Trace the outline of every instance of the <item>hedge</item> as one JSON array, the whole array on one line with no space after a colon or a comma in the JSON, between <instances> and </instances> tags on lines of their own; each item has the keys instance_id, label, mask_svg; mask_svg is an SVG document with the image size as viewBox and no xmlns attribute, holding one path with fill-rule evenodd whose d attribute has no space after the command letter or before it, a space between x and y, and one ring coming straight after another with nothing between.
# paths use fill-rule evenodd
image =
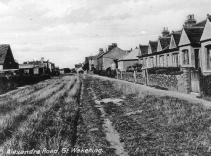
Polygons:
<instances>
[{"instance_id":1,"label":"hedge","mask_svg":"<svg viewBox=\"0 0 211 156\"><path fill-rule=\"evenodd\" d=\"M0 76L0 94L1 94L8 91L16 88L17 86L30 85L37 83L41 81L43 81L47 79L50 79L51 78L49 74L42 74L44 75L30 76L31 75L27 76L22 76L18 75L6 77L7 76Z\"/></svg>"},{"instance_id":2,"label":"hedge","mask_svg":"<svg viewBox=\"0 0 211 156\"><path fill-rule=\"evenodd\" d=\"M93 72L93 73L98 75L105 76L113 78L115 78L116 74L117 76L116 70L108 70L110 71L102 70L96 70L96 68Z\"/></svg>"},{"instance_id":3,"label":"hedge","mask_svg":"<svg viewBox=\"0 0 211 156\"><path fill-rule=\"evenodd\" d=\"M206 95L211 96L211 75L205 76L201 75L200 78L200 86L201 90L205 96Z\"/></svg>"},{"instance_id":4,"label":"hedge","mask_svg":"<svg viewBox=\"0 0 211 156\"><path fill-rule=\"evenodd\" d=\"M154 68L149 68L148 70L148 74L158 74L173 75L179 75L183 73L184 72L180 70L180 67L152 67Z\"/></svg>"}]
</instances>

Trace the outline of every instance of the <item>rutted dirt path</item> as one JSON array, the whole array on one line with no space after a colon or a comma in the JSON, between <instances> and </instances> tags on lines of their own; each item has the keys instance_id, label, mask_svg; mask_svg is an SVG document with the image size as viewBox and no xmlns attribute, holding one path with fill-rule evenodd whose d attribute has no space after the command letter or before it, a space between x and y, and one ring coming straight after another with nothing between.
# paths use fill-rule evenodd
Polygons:
<instances>
[{"instance_id":1,"label":"rutted dirt path","mask_svg":"<svg viewBox=\"0 0 211 156\"><path fill-rule=\"evenodd\" d=\"M115 153L120 156L128 156L128 154L124 149L124 143L122 143L120 142L120 138L119 134L112 125L112 123L108 117L106 117L106 112L105 112L103 107L101 103L102 102L118 102L122 100L114 99L107 99L97 100L97 97L92 88L90 88L90 92L91 91L93 95L93 99L95 100L95 107L99 109L101 113L101 118L103 121L103 125L106 136L106 138L109 142L111 146L111 147L115 149Z\"/></svg>"},{"instance_id":2,"label":"rutted dirt path","mask_svg":"<svg viewBox=\"0 0 211 156\"><path fill-rule=\"evenodd\" d=\"M111 121L107 115L103 107L103 103L106 103L110 102L114 103L118 105L120 105L119 101L120 102L124 100L116 98L108 98L100 99L100 97L97 97L94 90L93 90L92 86L95 85L93 81L91 81L88 89L92 96L92 100L94 100L94 107L98 109L100 112L100 117L102 122L103 132L105 133L105 137L106 139L109 143L110 148L114 149L115 154L119 156L128 156L128 154L125 150L124 147L124 143L122 142L120 142L120 138L119 134L115 129L113 126Z\"/></svg>"}]
</instances>

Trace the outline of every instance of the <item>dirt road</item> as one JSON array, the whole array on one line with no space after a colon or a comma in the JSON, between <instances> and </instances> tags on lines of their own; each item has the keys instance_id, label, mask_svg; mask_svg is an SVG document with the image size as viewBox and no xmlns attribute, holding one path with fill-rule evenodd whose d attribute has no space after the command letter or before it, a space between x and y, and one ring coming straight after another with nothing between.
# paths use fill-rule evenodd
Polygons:
<instances>
[{"instance_id":1,"label":"dirt road","mask_svg":"<svg viewBox=\"0 0 211 156\"><path fill-rule=\"evenodd\" d=\"M170 155L209 155L211 147L209 143L211 140L209 136L211 119L211 110L206 108L199 104L191 104L190 102L173 97L165 96L146 95L141 96L137 93L124 91L113 82L108 80L89 76L65 76L61 78L53 79L20 89L0 96L0 154L2 148L7 155L59 155L80 155L84 156L95 155L111 156Z\"/></svg>"}]
</instances>

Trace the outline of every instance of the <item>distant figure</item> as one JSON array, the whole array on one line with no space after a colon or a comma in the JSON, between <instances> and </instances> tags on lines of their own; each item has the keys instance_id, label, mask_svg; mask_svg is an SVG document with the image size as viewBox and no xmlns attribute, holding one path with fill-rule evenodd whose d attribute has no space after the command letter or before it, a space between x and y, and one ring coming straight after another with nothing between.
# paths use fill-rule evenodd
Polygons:
<instances>
[{"instance_id":1,"label":"distant figure","mask_svg":"<svg viewBox=\"0 0 211 156\"><path fill-rule=\"evenodd\" d=\"M81 66L77 71L77 73L79 73L83 74L84 72L84 71Z\"/></svg>"}]
</instances>

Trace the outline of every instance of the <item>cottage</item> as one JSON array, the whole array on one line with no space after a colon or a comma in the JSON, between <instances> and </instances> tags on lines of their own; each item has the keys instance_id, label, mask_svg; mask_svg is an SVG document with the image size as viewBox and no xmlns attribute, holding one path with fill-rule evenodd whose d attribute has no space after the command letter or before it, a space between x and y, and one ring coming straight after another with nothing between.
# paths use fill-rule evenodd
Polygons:
<instances>
[{"instance_id":1,"label":"cottage","mask_svg":"<svg viewBox=\"0 0 211 156\"><path fill-rule=\"evenodd\" d=\"M126 55L126 51L122 50L123 49L118 48L116 43L111 43L113 44L108 46L108 51L102 53L97 56L97 61L99 71L100 70L105 70L110 67L111 69L111 67L115 69L118 68L117 60L121 58L122 56Z\"/></svg>"},{"instance_id":2,"label":"cottage","mask_svg":"<svg viewBox=\"0 0 211 156\"><path fill-rule=\"evenodd\" d=\"M32 75L37 74L49 74L55 72L55 64L49 61L50 60L44 61L44 60L43 56L40 61L36 60L32 61L22 62L24 63L19 65L20 73L22 73L23 75L23 73Z\"/></svg>"},{"instance_id":3,"label":"cottage","mask_svg":"<svg viewBox=\"0 0 211 156\"><path fill-rule=\"evenodd\" d=\"M137 57L139 54L139 48L136 47L136 48L126 55L125 54L122 58L118 59L118 69L121 71L126 71L127 67L134 65L136 63L138 63L138 57Z\"/></svg>"},{"instance_id":4,"label":"cottage","mask_svg":"<svg viewBox=\"0 0 211 156\"><path fill-rule=\"evenodd\" d=\"M169 53L167 55L167 62L168 60L167 65L169 67L178 67L180 66L180 62L179 59L180 61L179 57L180 59L179 52L179 47L178 47L181 35L181 31L173 31L171 35L171 38L169 48Z\"/></svg>"},{"instance_id":5,"label":"cottage","mask_svg":"<svg viewBox=\"0 0 211 156\"><path fill-rule=\"evenodd\" d=\"M45 68L45 64L43 63L35 62L34 60L34 63L30 62L24 62L23 64L19 64L19 68L20 74L28 75L32 75L45 74L46 72Z\"/></svg>"},{"instance_id":6,"label":"cottage","mask_svg":"<svg viewBox=\"0 0 211 156\"><path fill-rule=\"evenodd\" d=\"M205 27L204 29L200 40L201 44L201 70L204 75L208 75L211 74L211 17L208 13L207 18L205 23Z\"/></svg>"},{"instance_id":7,"label":"cottage","mask_svg":"<svg viewBox=\"0 0 211 156\"><path fill-rule=\"evenodd\" d=\"M99 52L96 56L93 57L94 67L95 69L100 70L100 66L99 63L100 65L99 57L103 55L104 53L103 48L101 48L100 47Z\"/></svg>"},{"instance_id":8,"label":"cottage","mask_svg":"<svg viewBox=\"0 0 211 156\"><path fill-rule=\"evenodd\" d=\"M111 67L111 62L113 62L114 60L116 67L114 68L118 68L117 60L124 56L125 54L126 56L126 52L118 47L117 48L117 44L115 43L114 43L108 47L108 51L103 54L102 56L103 62L102 61L103 65L102 69L105 70L110 67Z\"/></svg>"},{"instance_id":9,"label":"cottage","mask_svg":"<svg viewBox=\"0 0 211 156\"><path fill-rule=\"evenodd\" d=\"M75 64L75 69L76 71L83 66L81 65L83 64Z\"/></svg>"},{"instance_id":10,"label":"cottage","mask_svg":"<svg viewBox=\"0 0 211 156\"><path fill-rule=\"evenodd\" d=\"M154 66L156 60L156 56L158 41L149 41L149 43L147 49L147 53L146 51L142 51L145 53L143 53L139 56L138 56L140 60L138 61L143 63L142 66L143 69L149 68Z\"/></svg>"},{"instance_id":11,"label":"cottage","mask_svg":"<svg viewBox=\"0 0 211 156\"><path fill-rule=\"evenodd\" d=\"M18 64L19 63L15 62L10 46L11 45L4 44L2 45L0 45L0 70L9 69L18 69Z\"/></svg>"},{"instance_id":12,"label":"cottage","mask_svg":"<svg viewBox=\"0 0 211 156\"><path fill-rule=\"evenodd\" d=\"M143 56L147 55L148 53L148 45L139 45L139 53L137 57L138 57L138 61L140 65L141 63L143 67L144 64L144 60Z\"/></svg>"}]
</instances>

